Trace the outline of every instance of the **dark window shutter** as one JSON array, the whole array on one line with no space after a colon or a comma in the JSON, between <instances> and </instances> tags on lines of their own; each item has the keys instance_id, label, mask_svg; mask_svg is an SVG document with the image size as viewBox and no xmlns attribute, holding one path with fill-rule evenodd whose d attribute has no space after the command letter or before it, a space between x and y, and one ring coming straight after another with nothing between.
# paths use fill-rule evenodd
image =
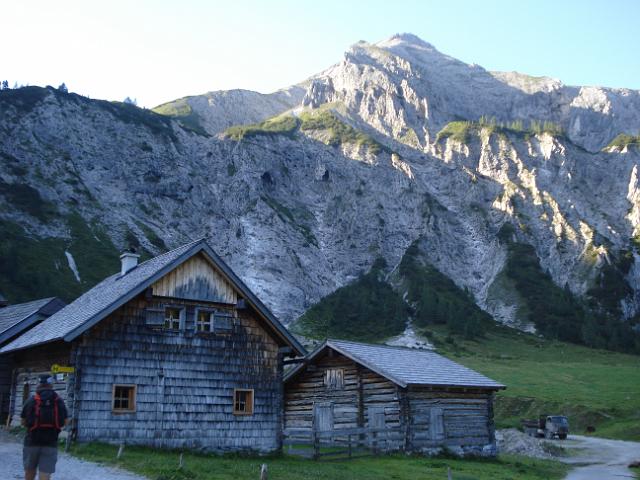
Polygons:
<instances>
[{"instance_id":1,"label":"dark window shutter","mask_svg":"<svg viewBox=\"0 0 640 480\"><path fill-rule=\"evenodd\" d=\"M233 318L231 314L227 313L216 312L214 315L214 332L228 332L232 331L233 327Z\"/></svg>"},{"instance_id":2,"label":"dark window shutter","mask_svg":"<svg viewBox=\"0 0 640 480\"><path fill-rule=\"evenodd\" d=\"M145 321L146 325L153 326L163 326L164 322L164 308L147 308L145 312Z\"/></svg>"}]
</instances>

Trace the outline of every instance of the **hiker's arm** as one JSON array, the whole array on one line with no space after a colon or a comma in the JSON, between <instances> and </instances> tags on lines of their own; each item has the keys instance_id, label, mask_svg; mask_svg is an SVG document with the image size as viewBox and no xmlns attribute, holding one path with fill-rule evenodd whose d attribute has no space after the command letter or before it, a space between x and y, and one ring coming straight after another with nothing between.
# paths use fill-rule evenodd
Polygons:
<instances>
[{"instance_id":1,"label":"hiker's arm","mask_svg":"<svg viewBox=\"0 0 640 480\"><path fill-rule=\"evenodd\" d=\"M21 414L21 425L23 426L27 426L27 414L31 407L33 403L31 397L30 399L26 401L22 409Z\"/></svg>"},{"instance_id":2,"label":"hiker's arm","mask_svg":"<svg viewBox=\"0 0 640 480\"><path fill-rule=\"evenodd\" d=\"M63 400L59 398L58 400L59 402L59 408L61 412L64 417L63 428L70 424L70 418L68 414L68 409L67 411L66 405Z\"/></svg>"}]
</instances>

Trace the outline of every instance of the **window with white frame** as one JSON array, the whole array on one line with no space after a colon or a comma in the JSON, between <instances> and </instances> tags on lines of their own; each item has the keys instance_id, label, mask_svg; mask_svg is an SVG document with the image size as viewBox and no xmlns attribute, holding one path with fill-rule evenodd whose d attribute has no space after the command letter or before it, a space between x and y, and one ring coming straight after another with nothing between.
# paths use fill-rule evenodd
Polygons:
<instances>
[{"instance_id":1,"label":"window with white frame","mask_svg":"<svg viewBox=\"0 0 640 480\"><path fill-rule=\"evenodd\" d=\"M201 332L212 333L213 331L214 321L213 312L208 310L198 310L196 320L196 331Z\"/></svg>"},{"instance_id":2,"label":"window with white frame","mask_svg":"<svg viewBox=\"0 0 640 480\"><path fill-rule=\"evenodd\" d=\"M196 332L213 333L227 333L231 331L233 326L233 314L229 311L198 309L196 316Z\"/></svg>"},{"instance_id":3,"label":"window with white frame","mask_svg":"<svg viewBox=\"0 0 640 480\"><path fill-rule=\"evenodd\" d=\"M168 330L180 330L181 326L182 310L181 308L173 307L166 307L165 310L164 322L163 327Z\"/></svg>"}]
</instances>

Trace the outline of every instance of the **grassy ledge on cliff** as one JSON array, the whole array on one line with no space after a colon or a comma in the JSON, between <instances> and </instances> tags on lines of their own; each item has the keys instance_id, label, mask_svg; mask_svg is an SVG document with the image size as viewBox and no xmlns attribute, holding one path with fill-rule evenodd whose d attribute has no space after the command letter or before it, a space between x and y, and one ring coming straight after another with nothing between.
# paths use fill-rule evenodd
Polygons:
<instances>
[{"instance_id":1,"label":"grassy ledge on cliff","mask_svg":"<svg viewBox=\"0 0 640 480\"><path fill-rule=\"evenodd\" d=\"M248 138L260 136L272 136L281 135L289 137L293 137L299 130L307 133L318 132L324 143L330 146L354 145L365 148L374 155L384 152L390 153L389 149L364 132L357 129L343 121L335 112L326 109L305 111L296 117L291 114L283 114L266 120L257 124L233 126L224 131L224 135L228 138L238 141Z\"/></svg>"}]
</instances>

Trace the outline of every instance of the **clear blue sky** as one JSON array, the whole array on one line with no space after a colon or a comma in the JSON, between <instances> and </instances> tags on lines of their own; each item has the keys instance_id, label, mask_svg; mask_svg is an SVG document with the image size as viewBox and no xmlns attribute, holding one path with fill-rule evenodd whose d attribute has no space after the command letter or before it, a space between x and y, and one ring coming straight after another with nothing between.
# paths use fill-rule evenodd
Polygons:
<instances>
[{"instance_id":1,"label":"clear blue sky","mask_svg":"<svg viewBox=\"0 0 640 480\"><path fill-rule=\"evenodd\" d=\"M70 90L96 98L121 100L126 96L137 97L139 104L150 107L175 98L219 89L246 88L266 93L297 82L341 60L343 51L359 40L375 42L400 32L414 33L449 55L491 70L514 70L534 75L548 75L573 85L586 84L640 89L640 0L551 0L415 1L303 0L165 1L159 0L3 1L0 5L0 28L2 43L0 54L0 79L36 85L67 83Z\"/></svg>"}]
</instances>

